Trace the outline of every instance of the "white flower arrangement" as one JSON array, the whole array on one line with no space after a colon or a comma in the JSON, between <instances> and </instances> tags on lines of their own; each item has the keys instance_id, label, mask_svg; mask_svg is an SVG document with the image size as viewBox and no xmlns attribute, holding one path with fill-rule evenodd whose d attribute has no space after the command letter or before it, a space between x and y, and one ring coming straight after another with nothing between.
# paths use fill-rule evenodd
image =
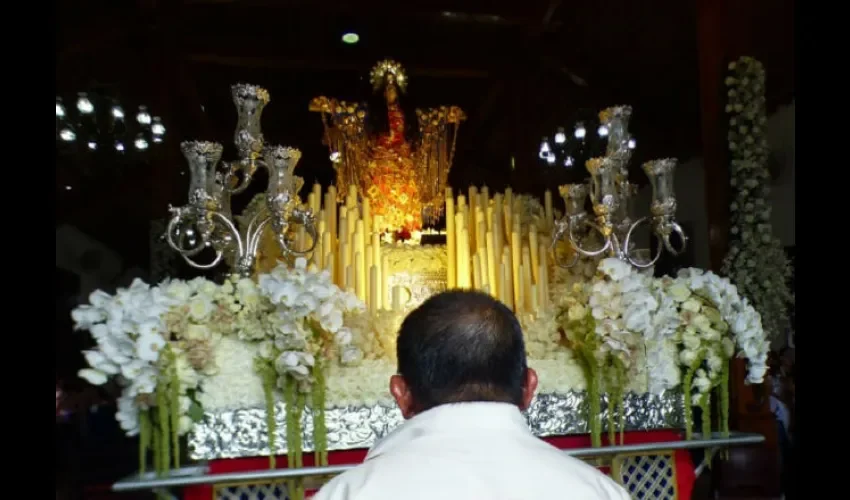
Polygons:
<instances>
[{"instance_id":1,"label":"white flower arrangement","mask_svg":"<svg viewBox=\"0 0 850 500\"><path fill-rule=\"evenodd\" d=\"M332 284L327 273L307 268L305 259L297 259L293 270L280 265L270 273L261 275L258 284L249 279L232 277L220 285L202 278L189 281L169 280L152 287L138 280L126 289L119 289L114 296L99 291L91 294L90 303L71 311L77 329L89 329L98 346L84 353L90 367L80 371L80 376L97 386L115 377L125 390L118 401L117 419L128 435L141 435L140 468L144 471L147 449L152 446L156 471L162 474L172 463L179 467L179 436L189 431L193 420L202 417L203 409L196 401L217 403L205 394L205 382L213 380L219 390L221 380L215 377L223 361L222 352L254 354L252 363L259 374L267 407L274 408L274 387L284 389L289 423L287 431L300 436L300 413L309 392L314 406L324 408L323 362L336 358L342 364L356 363L363 356L352 343L354 333L344 325L345 315L363 310L363 304L350 293L344 293ZM322 412L316 412L319 420L313 423L318 451L323 453L322 442L326 442ZM273 412L269 411L271 449L274 449ZM246 398L256 393L249 379L245 379ZM233 342L256 346L252 349L235 349ZM217 348L226 341L226 349Z\"/></svg>"},{"instance_id":2,"label":"white flower arrangement","mask_svg":"<svg viewBox=\"0 0 850 500\"><path fill-rule=\"evenodd\" d=\"M779 240L773 234L770 221L771 209L769 201L770 177L768 169L767 117L765 101L765 72L761 63L751 57L743 57L729 65L730 76L726 78L729 99L726 110L729 115L728 143L731 160L730 164L731 184L736 196L730 206L731 218L731 233L729 250L723 262L722 273L730 278L761 314L769 337L785 335L790 325L788 307L793 299L787 284L791 271L788 259Z\"/></svg>"},{"instance_id":3,"label":"white flower arrangement","mask_svg":"<svg viewBox=\"0 0 850 500\"><path fill-rule=\"evenodd\" d=\"M721 387L722 431L728 431L728 361L736 352L749 361L748 383L760 383L764 378L768 345L759 315L738 292L728 279L697 269L683 270L678 278L653 278L618 259L610 258L601 261L596 275L590 282L555 285L555 296L560 298L558 305L560 324L570 348L584 369L589 395L589 419L593 445L598 446L600 442L599 401L603 387L607 390L611 402L623 397L627 376L632 375L637 353L644 347L646 353L645 364L649 365L648 388L656 393L684 384L686 403L686 430L689 438L692 434L691 405L698 405L708 415L711 389ZM613 442L613 412L608 412L609 439ZM708 416L702 422L710 432L711 420Z\"/></svg>"},{"instance_id":4,"label":"white flower arrangement","mask_svg":"<svg viewBox=\"0 0 850 500\"><path fill-rule=\"evenodd\" d=\"M185 356L185 351L171 345L172 336L165 318L170 308L184 306L182 297L170 295L163 286L152 287L136 279L130 287L119 289L114 296L98 290L91 295L89 304L81 306L72 311L76 329L89 330L97 345L95 349L83 352L90 367L82 370L78 375L95 385L102 385L113 376L124 389L117 402L117 419L127 435L140 435L140 458L145 457L148 445L153 444L155 461L158 470L165 470L171 462L179 466L178 436L187 433L192 425L189 415L192 404L190 396L199 383L199 378Z\"/></svg>"},{"instance_id":5,"label":"white flower arrangement","mask_svg":"<svg viewBox=\"0 0 850 500\"><path fill-rule=\"evenodd\" d=\"M362 360L362 354L352 343L354 334L344 323L345 314L362 311L366 307L353 293L341 291L332 281L327 271L318 271L313 267L308 268L306 258L297 258L292 269L280 265L269 273L260 275L258 281L263 296L267 298L274 308L269 317L271 337L261 341L256 366L262 377L265 395L271 469L275 467L275 387L283 391L286 413L286 427L287 443L291 452L287 454L288 467L302 466L301 439L301 416L307 403L306 397L309 393L313 410L313 435L317 465L327 465L327 433L324 414L326 403L326 364L336 359L344 364ZM289 486L289 491L294 491L294 497L303 499L303 484L295 480Z\"/></svg>"},{"instance_id":6,"label":"white flower arrangement","mask_svg":"<svg viewBox=\"0 0 850 500\"><path fill-rule=\"evenodd\" d=\"M678 304L679 322L676 339L680 347L679 360L685 374L683 378L686 418L686 435L690 439L692 432L691 406L699 406L703 412L703 433L711 432L710 403L711 390L720 388L721 432L728 432L729 397L728 392L729 360L735 353L737 344L740 357L746 357L749 362L748 383L759 383L763 380L766 369L766 359L769 345L758 313L751 307L746 299L740 297L736 288L727 278L722 278L713 273L691 268L680 271L676 280L666 280L668 294Z\"/></svg>"}]
</instances>

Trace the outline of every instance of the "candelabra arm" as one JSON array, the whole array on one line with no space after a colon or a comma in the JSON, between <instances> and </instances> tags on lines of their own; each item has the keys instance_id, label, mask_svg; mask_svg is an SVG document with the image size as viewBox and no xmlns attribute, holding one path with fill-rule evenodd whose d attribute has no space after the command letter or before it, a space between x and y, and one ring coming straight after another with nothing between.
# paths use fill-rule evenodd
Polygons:
<instances>
[{"instance_id":1,"label":"candelabra arm","mask_svg":"<svg viewBox=\"0 0 850 500\"><path fill-rule=\"evenodd\" d=\"M226 229L236 241L240 261L245 254L245 247L236 226L226 217L219 212L191 207L169 208L174 215L169 222L166 234L166 239L170 247L179 253L188 264L196 269L207 270L213 268L221 262L225 252L210 240L216 221L221 222ZM205 222L206 228L200 232L198 245L188 249L181 246L173 238L178 224L190 218L194 218L198 222ZM195 256L208 246L213 246L217 256L210 262L205 264L197 262L191 258Z\"/></svg>"},{"instance_id":2,"label":"candelabra arm","mask_svg":"<svg viewBox=\"0 0 850 500\"><path fill-rule=\"evenodd\" d=\"M171 248L185 257L189 257L199 254L205 247L205 242L203 238L199 238L199 244L191 248L185 248L174 241L173 236L177 231L177 226L186 216L193 216L197 219L201 218L197 215L197 210L192 207L175 207L169 206L169 210L173 215L167 227L165 235L167 242Z\"/></svg>"},{"instance_id":3,"label":"candelabra arm","mask_svg":"<svg viewBox=\"0 0 850 500\"><path fill-rule=\"evenodd\" d=\"M661 226L662 240L666 249L674 255L680 255L686 250L688 238L684 231L679 224L674 221L665 221ZM670 235L675 232L680 236L682 243L680 249L675 249L670 241Z\"/></svg>"},{"instance_id":4,"label":"candelabra arm","mask_svg":"<svg viewBox=\"0 0 850 500\"><path fill-rule=\"evenodd\" d=\"M624 242L624 246L623 257L632 265L641 269L645 269L654 266L660 257L662 252L662 245L658 245L655 253L652 259L648 262L639 262L630 255L630 244L633 233L637 227L644 223L649 221L649 217L643 217L631 225L626 235Z\"/></svg>"},{"instance_id":5,"label":"candelabra arm","mask_svg":"<svg viewBox=\"0 0 850 500\"><path fill-rule=\"evenodd\" d=\"M568 232L569 240L570 244L577 252L586 257L596 257L608 251L612 248L612 241L611 234L606 232L599 226L585 219L582 221L585 225L590 227L598 232L604 238L605 242L603 246L596 250L588 250L581 247L577 238L574 233L575 227L579 224L570 224Z\"/></svg>"},{"instance_id":6,"label":"candelabra arm","mask_svg":"<svg viewBox=\"0 0 850 500\"><path fill-rule=\"evenodd\" d=\"M557 249L558 244L566 233L567 237L567 241L569 244L569 224L564 218L555 222L555 228L553 235L551 246L556 264L563 269L569 269L575 266L579 259L580 254L577 252L573 252L573 257L570 263L564 264L560 258Z\"/></svg>"},{"instance_id":7,"label":"candelabra arm","mask_svg":"<svg viewBox=\"0 0 850 500\"><path fill-rule=\"evenodd\" d=\"M261 209L251 220L246 231L246 254L249 255L256 256L263 232L266 226L271 220L270 216Z\"/></svg>"},{"instance_id":8,"label":"candelabra arm","mask_svg":"<svg viewBox=\"0 0 850 500\"><path fill-rule=\"evenodd\" d=\"M568 269L574 266L577 262L580 256L587 257L596 257L610 250L613 244L611 236L606 234L600 227L587 220L582 214L569 216L569 222L563 219L557 222L552 244L553 249L556 249L558 241L566 241L575 252L573 259L569 264L564 264L560 262L555 251L556 258L556 262L560 267ZM575 233L576 227L584 225L588 226L599 232L605 239L605 243L601 248L594 250L589 250L582 247L579 242L579 238Z\"/></svg>"},{"instance_id":9,"label":"candelabra arm","mask_svg":"<svg viewBox=\"0 0 850 500\"><path fill-rule=\"evenodd\" d=\"M314 250L317 242L317 233L315 225L315 217L310 209L305 210L296 207L292 212L289 220L292 222L303 224L307 233L311 239L311 244L308 249L302 251L298 251L291 249L286 241L285 230L281 231L278 235L278 241L284 253L293 254L300 256L306 255Z\"/></svg>"},{"instance_id":10,"label":"candelabra arm","mask_svg":"<svg viewBox=\"0 0 850 500\"><path fill-rule=\"evenodd\" d=\"M228 170L225 181L225 185L231 195L238 195L245 191L251 183L253 179L253 175L260 166L264 166L258 157L253 155L246 159L228 164ZM242 181L232 188L229 187L233 179L240 170L243 174Z\"/></svg>"}]
</instances>

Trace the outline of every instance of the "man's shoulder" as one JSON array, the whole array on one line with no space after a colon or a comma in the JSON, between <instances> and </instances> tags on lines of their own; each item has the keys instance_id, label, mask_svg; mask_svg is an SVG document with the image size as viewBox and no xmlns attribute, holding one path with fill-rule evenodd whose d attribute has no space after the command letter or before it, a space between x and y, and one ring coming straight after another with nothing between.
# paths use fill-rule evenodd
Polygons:
<instances>
[{"instance_id":1,"label":"man's shoulder","mask_svg":"<svg viewBox=\"0 0 850 500\"><path fill-rule=\"evenodd\" d=\"M525 493L547 491L568 490L578 494L580 498L591 498L601 500L625 500L630 497L615 481L587 463L567 455L562 451L541 441L541 446L532 445L506 460L497 460L492 456L481 459L458 461L448 457L413 455L408 451L385 455L365 462L335 478L325 485L314 500L346 500L396 498L399 489L407 489L410 495L420 498L426 489L430 499L435 497L430 493L444 493L448 485L460 485L465 482L465 488L475 484L504 491L511 490L521 495ZM523 477L524 481L508 480L501 479ZM441 481L434 483L434 477L440 477Z\"/></svg>"}]
</instances>

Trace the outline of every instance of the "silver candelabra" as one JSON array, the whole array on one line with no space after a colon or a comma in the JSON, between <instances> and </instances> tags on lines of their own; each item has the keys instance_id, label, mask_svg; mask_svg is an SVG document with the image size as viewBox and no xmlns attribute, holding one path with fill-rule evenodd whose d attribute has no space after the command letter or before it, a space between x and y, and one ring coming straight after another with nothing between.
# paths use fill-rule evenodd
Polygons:
<instances>
[{"instance_id":1,"label":"silver candelabra","mask_svg":"<svg viewBox=\"0 0 850 500\"><path fill-rule=\"evenodd\" d=\"M573 267L580 257L597 257L605 254L622 259L639 268L647 268L656 264L664 248L674 255L682 254L688 240L680 225L675 221L676 201L674 194L673 176L676 165L676 159L663 159L646 162L642 167L652 186L653 196L649 215L632 222L630 215L630 202L636 192L636 185L628 183L628 164L631 154L628 126L631 110L630 106L618 106L603 110L600 114L600 122L608 129L608 143L605 156L588 160L585 165L591 177L589 184L569 184L558 187L566 205L565 216L556 222L553 238L553 247L560 241L566 241L574 252L572 260L564 264L558 257L558 264L565 268ZM650 226L651 232L660 242L652 259L642 260L637 256L642 251L635 248L632 239L636 229L647 222ZM676 232L682 240L680 248L674 248L669 237ZM589 194L592 204L593 218L584 208ZM585 246L596 238L599 248L589 249Z\"/></svg>"},{"instance_id":2,"label":"silver candelabra","mask_svg":"<svg viewBox=\"0 0 850 500\"><path fill-rule=\"evenodd\" d=\"M265 145L260 125L262 111L270 100L268 91L255 85L239 84L231 86L232 95L239 116L234 140L239 156L235 162L220 162L224 147L217 143L198 141L183 142L181 149L189 165L190 177L188 204L181 207L170 207L172 216L165 234L169 245L180 254L190 266L200 269L210 269L218 265L225 256L232 258L234 270L245 277L252 273L263 231L270 224L276 235L278 244L285 255L303 255L312 251L317 241L314 215L310 209L302 207L298 193L304 181L293 173L301 155L299 150L287 147ZM247 188L258 168L266 168L269 176L264 208L255 215L241 231L234 222L230 204L231 196L242 192ZM296 250L293 246L290 228L302 224L311 239L309 248ZM208 263L199 263L192 259L208 248L215 250L215 257Z\"/></svg>"}]
</instances>

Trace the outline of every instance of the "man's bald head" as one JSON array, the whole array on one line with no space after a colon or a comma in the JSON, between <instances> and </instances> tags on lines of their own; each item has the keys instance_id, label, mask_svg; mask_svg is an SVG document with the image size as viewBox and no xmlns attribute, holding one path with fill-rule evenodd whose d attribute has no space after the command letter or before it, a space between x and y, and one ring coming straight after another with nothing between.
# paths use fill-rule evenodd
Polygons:
<instances>
[{"instance_id":1,"label":"man's bald head","mask_svg":"<svg viewBox=\"0 0 850 500\"><path fill-rule=\"evenodd\" d=\"M514 314L504 305L488 295L476 292L450 291L433 296L408 315L401 327L397 343L398 371L410 399L410 413L418 413L442 404L480 401L512 403L524 408L532 397L528 392L529 377L521 328ZM390 387L399 401L398 388ZM404 405L398 401L404 413Z\"/></svg>"}]
</instances>

